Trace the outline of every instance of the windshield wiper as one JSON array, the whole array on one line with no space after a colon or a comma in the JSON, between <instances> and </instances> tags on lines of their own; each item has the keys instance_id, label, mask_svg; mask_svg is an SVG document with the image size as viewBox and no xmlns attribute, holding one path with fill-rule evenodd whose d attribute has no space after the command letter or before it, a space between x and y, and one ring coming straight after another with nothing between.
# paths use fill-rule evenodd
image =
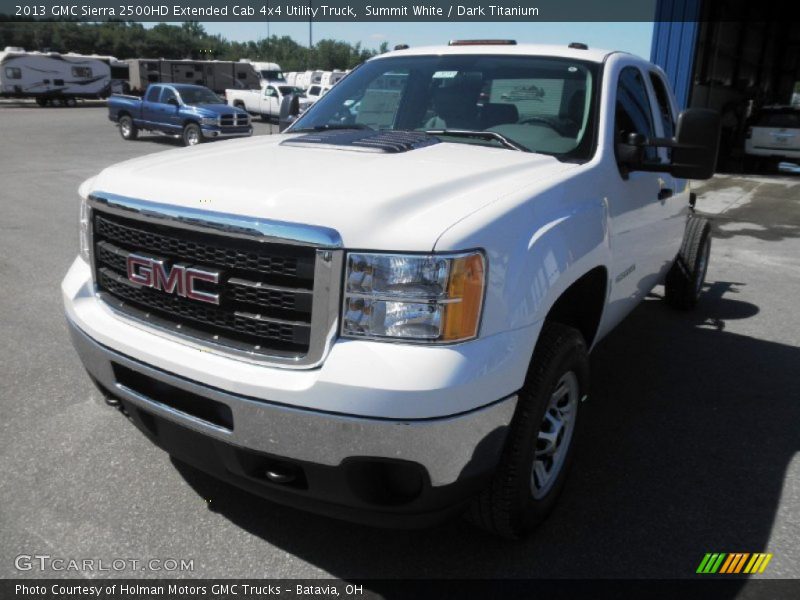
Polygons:
<instances>
[{"instance_id":1,"label":"windshield wiper","mask_svg":"<svg viewBox=\"0 0 800 600\"><path fill-rule=\"evenodd\" d=\"M327 124L323 125L319 125L311 127L307 127L298 129L293 129L290 133L303 132L318 132L332 130L372 130L372 128L363 124L353 124L349 125L343 124Z\"/></svg>"},{"instance_id":2,"label":"windshield wiper","mask_svg":"<svg viewBox=\"0 0 800 600\"><path fill-rule=\"evenodd\" d=\"M468 137L479 138L489 140L494 140L499 142L508 148L519 151L530 152L528 148L514 141L499 133L491 131L469 130L447 129L439 129L435 130L427 130L423 132L430 135L438 135L458 137Z\"/></svg>"}]
</instances>

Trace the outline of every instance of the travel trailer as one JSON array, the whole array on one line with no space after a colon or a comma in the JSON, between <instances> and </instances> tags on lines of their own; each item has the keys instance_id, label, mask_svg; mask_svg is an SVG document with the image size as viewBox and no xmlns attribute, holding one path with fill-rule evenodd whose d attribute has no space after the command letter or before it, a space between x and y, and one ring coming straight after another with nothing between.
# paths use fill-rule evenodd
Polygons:
<instances>
[{"instance_id":1,"label":"travel trailer","mask_svg":"<svg viewBox=\"0 0 800 600\"><path fill-rule=\"evenodd\" d=\"M323 72L321 79L320 84L324 86L332 86L342 79L346 74L346 72L338 70L334 70L332 71L327 71Z\"/></svg>"},{"instance_id":2,"label":"travel trailer","mask_svg":"<svg viewBox=\"0 0 800 600\"><path fill-rule=\"evenodd\" d=\"M321 84L322 78L324 72L321 70L308 70L306 71L297 73L294 85L302 89L307 89L312 85L316 85Z\"/></svg>"},{"instance_id":3,"label":"travel trailer","mask_svg":"<svg viewBox=\"0 0 800 600\"><path fill-rule=\"evenodd\" d=\"M51 104L73 106L78 98L106 98L111 92L111 68L109 64L111 57L97 57L74 54L62 54L54 52L26 52L23 48L7 47L0 54L0 96L18 98L35 98L40 107Z\"/></svg>"},{"instance_id":4,"label":"travel trailer","mask_svg":"<svg viewBox=\"0 0 800 600\"><path fill-rule=\"evenodd\" d=\"M220 95L227 89L260 89L260 78L252 64L247 62L190 60L142 59L128 59L130 93L141 95L150 83L170 83L204 85Z\"/></svg>"}]
</instances>

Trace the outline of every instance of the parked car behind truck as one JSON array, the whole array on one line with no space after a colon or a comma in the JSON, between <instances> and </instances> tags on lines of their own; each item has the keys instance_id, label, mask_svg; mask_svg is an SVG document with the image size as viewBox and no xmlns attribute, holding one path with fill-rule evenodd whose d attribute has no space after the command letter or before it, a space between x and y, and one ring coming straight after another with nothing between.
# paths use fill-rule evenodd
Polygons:
<instances>
[{"instance_id":1,"label":"parked car behind truck","mask_svg":"<svg viewBox=\"0 0 800 600\"><path fill-rule=\"evenodd\" d=\"M506 537L521 537L546 516L562 490L589 392L588 352L662 281L669 304L686 310L699 302L710 254L710 225L692 212L687 179L711 177L718 147L719 118L712 110L692 109L679 114L664 73L651 63L623 52L473 41L468 44L394 51L368 61L339 83L284 133L194 153L162 153L112 166L81 185L81 250L61 285L72 338L86 368L112 404L118 404L148 437L179 459L262 496L298 507L375 524L425 524L466 510L477 524ZM509 88L542 87L547 102L503 100ZM268 181L252 176L268 168Z\"/></svg>"},{"instance_id":2,"label":"parked car behind truck","mask_svg":"<svg viewBox=\"0 0 800 600\"><path fill-rule=\"evenodd\" d=\"M143 99L135 96L113 95L108 100L109 119L118 124L121 136L127 140L135 140L140 130L151 131L177 137L187 146L196 145L205 140L233 137L243 137L252 135L253 129L247 112L227 105L209 89L202 86L173 84L154 84L149 86Z\"/></svg>"},{"instance_id":3,"label":"parked car behind truck","mask_svg":"<svg viewBox=\"0 0 800 600\"><path fill-rule=\"evenodd\" d=\"M777 171L780 163L786 161L800 165L800 107L782 106L769 106L763 108L752 121L747 129L745 136L745 155L751 169L759 171Z\"/></svg>"},{"instance_id":4,"label":"parked car behind truck","mask_svg":"<svg viewBox=\"0 0 800 600\"><path fill-rule=\"evenodd\" d=\"M253 115L258 115L262 120L266 121L279 117L280 107L284 97L294 94L299 96L299 108L302 113L310 105L310 101L306 98L302 89L280 82L274 81L272 82L264 82L260 90L249 90L229 89L225 91L227 103L231 106L244 110Z\"/></svg>"}]
</instances>

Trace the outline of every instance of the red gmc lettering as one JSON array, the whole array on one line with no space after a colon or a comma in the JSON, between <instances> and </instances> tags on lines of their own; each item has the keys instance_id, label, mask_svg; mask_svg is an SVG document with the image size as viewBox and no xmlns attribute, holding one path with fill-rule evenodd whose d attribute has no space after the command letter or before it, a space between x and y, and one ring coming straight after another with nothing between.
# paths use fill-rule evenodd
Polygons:
<instances>
[{"instance_id":1,"label":"red gmc lettering","mask_svg":"<svg viewBox=\"0 0 800 600\"><path fill-rule=\"evenodd\" d=\"M180 265L166 266L163 260L135 254L130 254L127 258L127 277L133 283L191 299L217 305L219 304L219 294L199 290L195 288L195 282L202 281L214 284L219 283L219 273Z\"/></svg>"}]
</instances>

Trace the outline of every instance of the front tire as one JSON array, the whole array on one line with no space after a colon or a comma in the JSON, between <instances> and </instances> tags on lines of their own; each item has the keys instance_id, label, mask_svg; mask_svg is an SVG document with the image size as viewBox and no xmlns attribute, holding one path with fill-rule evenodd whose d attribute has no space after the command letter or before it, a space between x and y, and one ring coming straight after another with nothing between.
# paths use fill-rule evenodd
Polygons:
<instances>
[{"instance_id":1,"label":"front tire","mask_svg":"<svg viewBox=\"0 0 800 600\"><path fill-rule=\"evenodd\" d=\"M119 118L119 126L120 134L122 138L129 141L136 140L138 136L138 129L132 119L129 115L124 115Z\"/></svg>"},{"instance_id":2,"label":"front tire","mask_svg":"<svg viewBox=\"0 0 800 600\"><path fill-rule=\"evenodd\" d=\"M554 506L563 487L572 458L577 429L579 408L588 391L589 377L588 352L583 336L576 329L552 322L546 322L542 330L526 380L519 394L519 400L500 461L492 482L471 505L468 515L473 522L491 532L510 539L522 538L545 519Z\"/></svg>"},{"instance_id":3,"label":"front tire","mask_svg":"<svg viewBox=\"0 0 800 600\"><path fill-rule=\"evenodd\" d=\"M200 144L203 140L201 127L195 123L189 123L184 127L182 135L183 146L194 146Z\"/></svg>"},{"instance_id":4,"label":"front tire","mask_svg":"<svg viewBox=\"0 0 800 600\"><path fill-rule=\"evenodd\" d=\"M667 275L665 282L665 298L672 307L682 310L688 310L694 308L698 302L706 276L710 254L711 240L711 229L709 221L705 218L694 216L688 222L680 251Z\"/></svg>"}]
</instances>

